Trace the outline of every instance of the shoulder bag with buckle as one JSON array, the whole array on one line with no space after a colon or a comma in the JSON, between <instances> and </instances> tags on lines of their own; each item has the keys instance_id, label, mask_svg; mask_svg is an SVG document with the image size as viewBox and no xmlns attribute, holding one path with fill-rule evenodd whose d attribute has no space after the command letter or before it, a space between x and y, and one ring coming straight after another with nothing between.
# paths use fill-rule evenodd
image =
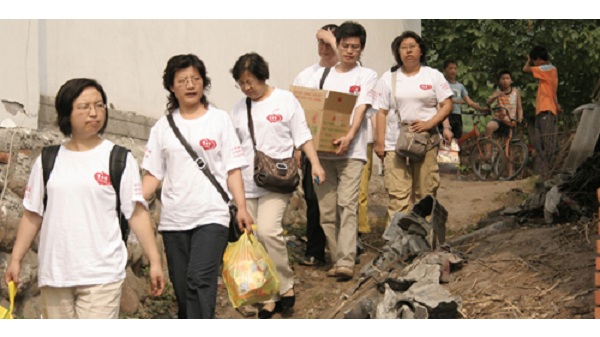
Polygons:
<instances>
[{"instance_id":1,"label":"shoulder bag with buckle","mask_svg":"<svg viewBox=\"0 0 600 337\"><path fill-rule=\"evenodd\" d=\"M282 159L275 159L256 149L256 142L254 134L253 122L251 114L251 101L248 97L246 101L248 120L248 125L254 148L255 154L253 179L258 186L273 192L282 193L291 193L296 189L299 184L300 178L298 172L298 164L293 156Z\"/></svg>"},{"instance_id":2,"label":"shoulder bag with buckle","mask_svg":"<svg viewBox=\"0 0 600 337\"><path fill-rule=\"evenodd\" d=\"M209 180L217 190L229 208L230 219L229 226L229 231L228 242L236 242L241 235L241 231L238 226L237 219L237 207L234 205L226 192L211 172L210 169L204 160L200 158L190 145L185 139L176 125L173 118L172 113L168 113L167 118L168 122L174 133L201 171L206 175Z\"/></svg>"},{"instance_id":3,"label":"shoulder bag with buckle","mask_svg":"<svg viewBox=\"0 0 600 337\"><path fill-rule=\"evenodd\" d=\"M400 157L404 158L413 162L422 162L424 159L427 152L439 144L440 140L439 134L435 133L434 129L417 133L410 130L410 124L402 122L399 110L398 110L395 97L396 85L397 71L392 71L390 103L392 108L396 110L397 117L398 121L399 133L395 149L396 154Z\"/></svg>"}]
</instances>

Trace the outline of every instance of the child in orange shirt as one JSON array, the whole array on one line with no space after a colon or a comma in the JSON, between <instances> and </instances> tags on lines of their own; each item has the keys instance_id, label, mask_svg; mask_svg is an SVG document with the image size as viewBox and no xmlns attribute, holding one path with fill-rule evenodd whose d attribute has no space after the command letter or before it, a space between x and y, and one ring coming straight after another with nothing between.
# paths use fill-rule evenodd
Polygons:
<instances>
[{"instance_id":1,"label":"child in orange shirt","mask_svg":"<svg viewBox=\"0 0 600 337\"><path fill-rule=\"evenodd\" d=\"M536 105L535 128L534 145L536 153L535 160L535 164L536 172L543 175L548 174L556 154L558 129L557 118L557 114L562 110L557 99L558 75L556 67L550 63L547 50L542 46L535 46L530 52L526 63L523 68L523 71L532 73L534 77L539 80L538 89L536 97Z\"/></svg>"}]
</instances>

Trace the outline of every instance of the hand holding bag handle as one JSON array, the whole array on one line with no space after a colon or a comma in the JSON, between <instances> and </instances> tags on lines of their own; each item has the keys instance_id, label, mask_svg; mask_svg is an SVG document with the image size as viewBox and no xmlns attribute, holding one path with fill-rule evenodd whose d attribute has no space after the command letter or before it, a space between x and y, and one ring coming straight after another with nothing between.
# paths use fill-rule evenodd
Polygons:
<instances>
[{"instance_id":1,"label":"hand holding bag handle","mask_svg":"<svg viewBox=\"0 0 600 337\"><path fill-rule=\"evenodd\" d=\"M185 139L176 125L174 121L172 113L167 114L167 120L175 135L191 157L196 163L201 171L202 171L217 190L225 202L229 207L230 218L229 229L229 233L228 242L236 242L242 234L237 223L235 216L237 213L237 207L231 203L231 200L226 192L211 172L204 159L200 158L197 153L193 150L191 146Z\"/></svg>"}]
</instances>

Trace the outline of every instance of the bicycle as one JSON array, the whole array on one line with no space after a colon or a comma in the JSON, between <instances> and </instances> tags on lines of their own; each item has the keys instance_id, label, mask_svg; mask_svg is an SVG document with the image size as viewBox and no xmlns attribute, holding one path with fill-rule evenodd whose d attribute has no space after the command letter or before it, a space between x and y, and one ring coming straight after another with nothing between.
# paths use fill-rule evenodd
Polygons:
<instances>
[{"instance_id":1,"label":"bicycle","mask_svg":"<svg viewBox=\"0 0 600 337\"><path fill-rule=\"evenodd\" d=\"M498 179L502 181L512 180L520 174L528 163L529 155L529 148L527 144L521 140L521 134L518 130L515 123L511 128L511 132L504 139L501 143L504 156L497 163L497 169ZM497 107L492 109L497 112L502 110L507 114L509 113L504 107ZM513 121L511 118L511 124Z\"/></svg>"},{"instance_id":2,"label":"bicycle","mask_svg":"<svg viewBox=\"0 0 600 337\"><path fill-rule=\"evenodd\" d=\"M499 162L505 162L504 156L504 152L499 144L492 139L481 137L479 130L479 126L483 117L490 115L489 111L481 112L465 113L465 115L471 115L473 120L473 129L469 132L462 135L458 142L460 148L463 149L462 144L466 141L473 138L475 139L475 143L470 150L469 157L469 164L475 175L478 179L486 181L491 180L498 180L499 178L498 172Z\"/></svg>"}]
</instances>

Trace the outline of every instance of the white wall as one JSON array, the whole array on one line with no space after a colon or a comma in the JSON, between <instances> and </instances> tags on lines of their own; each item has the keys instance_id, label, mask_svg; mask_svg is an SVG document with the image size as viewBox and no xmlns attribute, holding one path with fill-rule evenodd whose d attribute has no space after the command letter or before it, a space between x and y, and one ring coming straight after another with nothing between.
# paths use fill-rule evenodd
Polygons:
<instances>
[{"instance_id":1,"label":"white wall","mask_svg":"<svg viewBox=\"0 0 600 337\"><path fill-rule=\"evenodd\" d=\"M136 112L147 116L158 117L164 113L167 93L162 87L162 73L169 57L177 54L193 53L199 56L205 63L213 84L208 96L210 102L225 110L229 110L243 95L235 87L230 71L237 58L244 53L253 51L259 53L269 62L271 75L270 83L282 88L288 88L297 73L318 60L315 34L318 28L329 23L341 24L343 20L227 20L38 20L0 21L0 40L16 32L15 43L28 39L34 47L39 46L39 56L35 53L39 65L31 64L26 69L13 66L17 60L5 65L4 60L5 49L0 50L2 57L0 71L10 70L6 78L18 78L39 76L39 82L36 89L43 95L54 96L65 80L76 77L89 77L97 79L104 87L110 101L117 109ZM420 20L356 20L367 29L367 43L362 59L364 65L374 69L381 75L394 62L390 50L391 40L407 28L420 32ZM10 86L3 80L0 84L0 98ZM27 91L22 88L11 88L21 95ZM30 25L35 27L34 34L24 29ZM22 52L14 58L23 56Z\"/></svg>"},{"instance_id":2,"label":"white wall","mask_svg":"<svg viewBox=\"0 0 600 337\"><path fill-rule=\"evenodd\" d=\"M20 103L25 109L11 114L4 104L0 104L0 126L16 125L31 128L37 128L37 116L39 105L40 90L38 76L38 20L0 20L0 100Z\"/></svg>"}]
</instances>

